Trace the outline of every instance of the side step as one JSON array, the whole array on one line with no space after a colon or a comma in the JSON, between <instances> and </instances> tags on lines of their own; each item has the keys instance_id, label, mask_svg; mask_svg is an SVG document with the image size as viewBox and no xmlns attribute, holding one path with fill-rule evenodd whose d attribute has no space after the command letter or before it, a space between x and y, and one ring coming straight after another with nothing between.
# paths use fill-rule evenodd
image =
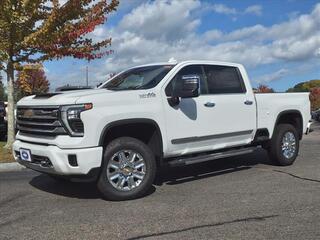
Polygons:
<instances>
[{"instance_id":1,"label":"side step","mask_svg":"<svg viewBox=\"0 0 320 240\"><path fill-rule=\"evenodd\" d=\"M180 157L175 159L168 162L169 166L175 167L177 166L181 166L194 164L213 160L229 157L245 154L252 153L258 147L246 147L248 148L234 149L221 152L217 152L209 154L205 154L197 156L187 157Z\"/></svg>"}]
</instances>

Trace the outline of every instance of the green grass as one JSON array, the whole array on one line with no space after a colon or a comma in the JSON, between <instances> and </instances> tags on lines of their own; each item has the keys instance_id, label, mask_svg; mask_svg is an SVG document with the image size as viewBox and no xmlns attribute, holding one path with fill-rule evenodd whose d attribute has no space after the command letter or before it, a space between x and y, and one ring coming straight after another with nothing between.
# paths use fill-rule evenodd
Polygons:
<instances>
[{"instance_id":1,"label":"green grass","mask_svg":"<svg viewBox=\"0 0 320 240\"><path fill-rule=\"evenodd\" d=\"M0 142L0 163L4 163L13 162L15 161L12 155L12 152L9 150L3 148L6 143L7 142Z\"/></svg>"}]
</instances>

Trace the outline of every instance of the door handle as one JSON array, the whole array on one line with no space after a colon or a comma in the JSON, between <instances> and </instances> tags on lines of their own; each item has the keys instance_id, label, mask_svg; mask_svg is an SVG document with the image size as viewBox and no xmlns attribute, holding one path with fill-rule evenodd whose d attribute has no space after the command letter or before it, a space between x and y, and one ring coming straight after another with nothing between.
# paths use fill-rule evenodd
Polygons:
<instances>
[{"instance_id":1,"label":"door handle","mask_svg":"<svg viewBox=\"0 0 320 240\"><path fill-rule=\"evenodd\" d=\"M252 105L253 103L253 101L248 100L243 103L247 105Z\"/></svg>"},{"instance_id":2,"label":"door handle","mask_svg":"<svg viewBox=\"0 0 320 240\"><path fill-rule=\"evenodd\" d=\"M206 107L214 107L215 105L215 103L209 102L208 102L203 105Z\"/></svg>"}]
</instances>

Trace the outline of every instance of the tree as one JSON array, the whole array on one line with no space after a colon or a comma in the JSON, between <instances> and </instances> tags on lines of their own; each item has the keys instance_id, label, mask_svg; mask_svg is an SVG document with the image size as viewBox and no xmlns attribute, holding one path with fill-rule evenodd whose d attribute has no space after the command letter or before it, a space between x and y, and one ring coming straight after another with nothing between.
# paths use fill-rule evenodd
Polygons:
<instances>
[{"instance_id":1,"label":"tree","mask_svg":"<svg viewBox=\"0 0 320 240\"><path fill-rule=\"evenodd\" d=\"M316 110L320 108L320 87L315 87L310 90L310 96L311 108L312 110Z\"/></svg>"},{"instance_id":2,"label":"tree","mask_svg":"<svg viewBox=\"0 0 320 240\"><path fill-rule=\"evenodd\" d=\"M17 101L21 98L25 96L30 95L42 93L47 93L49 90L49 82L46 77L42 64L27 64L23 66L21 71L19 71L17 75L17 79L15 83L15 87L16 97L18 94L18 96L15 100Z\"/></svg>"},{"instance_id":3,"label":"tree","mask_svg":"<svg viewBox=\"0 0 320 240\"><path fill-rule=\"evenodd\" d=\"M274 93L274 90L266 85L261 84L257 87L256 92L259 93Z\"/></svg>"},{"instance_id":4,"label":"tree","mask_svg":"<svg viewBox=\"0 0 320 240\"><path fill-rule=\"evenodd\" d=\"M106 20L106 15L111 12L116 10L118 4L118 0L101 0L69 0L64 5L60 5L59 0L1 0L0 5L0 69L3 69L7 74L8 114L8 138L6 148L11 148L14 138L14 71L20 68L22 63L32 63L55 59L59 59L66 56L83 59L90 60L112 53L107 47L111 45L111 37L99 42L95 42L86 35L94 30L97 25L103 24Z\"/></svg>"},{"instance_id":5,"label":"tree","mask_svg":"<svg viewBox=\"0 0 320 240\"><path fill-rule=\"evenodd\" d=\"M286 91L289 92L310 92L310 96L311 108L313 110L320 108L320 80L309 80L311 81L302 82L297 84L292 88L290 88Z\"/></svg>"},{"instance_id":6,"label":"tree","mask_svg":"<svg viewBox=\"0 0 320 240\"><path fill-rule=\"evenodd\" d=\"M290 88L286 91L289 92L309 92L312 88L319 87L320 87L320 80L312 80L304 82L302 82L297 84L292 88Z\"/></svg>"}]
</instances>

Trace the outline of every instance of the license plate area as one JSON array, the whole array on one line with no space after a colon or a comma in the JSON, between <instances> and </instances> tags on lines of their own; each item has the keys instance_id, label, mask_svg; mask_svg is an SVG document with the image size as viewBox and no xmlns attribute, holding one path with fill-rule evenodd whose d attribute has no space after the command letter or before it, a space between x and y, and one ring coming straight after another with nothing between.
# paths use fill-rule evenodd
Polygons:
<instances>
[{"instance_id":1,"label":"license plate area","mask_svg":"<svg viewBox=\"0 0 320 240\"><path fill-rule=\"evenodd\" d=\"M20 159L23 161L31 162L32 161L31 152L29 149L24 149L22 148L19 150L20 154Z\"/></svg>"}]
</instances>

